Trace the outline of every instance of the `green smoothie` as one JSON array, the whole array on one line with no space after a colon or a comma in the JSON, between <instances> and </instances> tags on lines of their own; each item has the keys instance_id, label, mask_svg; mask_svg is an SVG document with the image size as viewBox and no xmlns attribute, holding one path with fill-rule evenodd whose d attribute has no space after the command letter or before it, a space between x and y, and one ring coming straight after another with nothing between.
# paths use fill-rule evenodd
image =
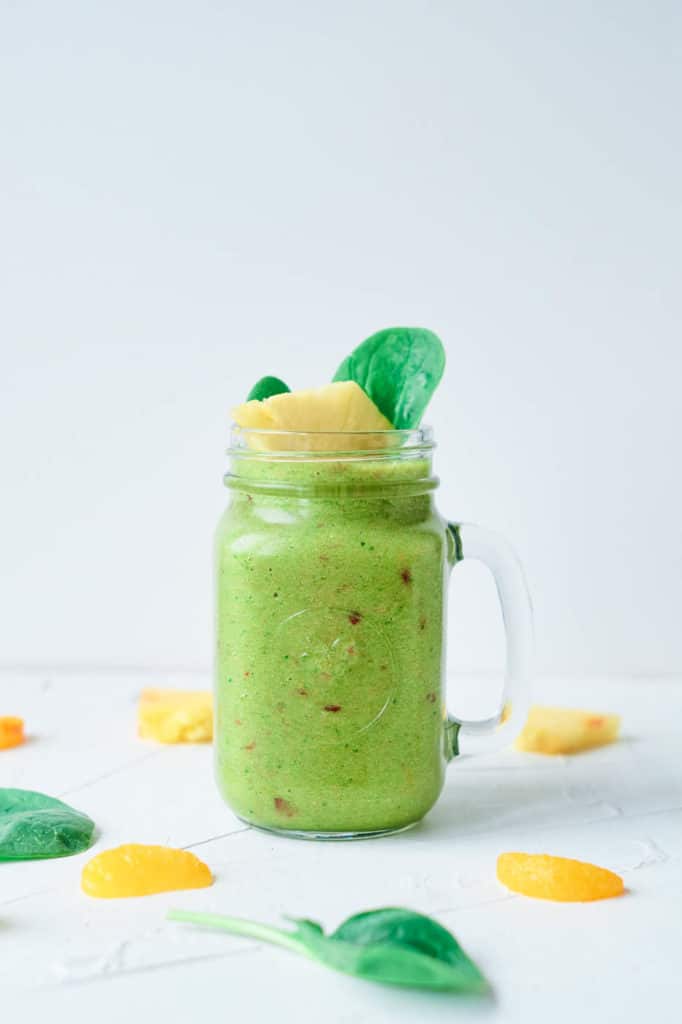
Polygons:
<instances>
[{"instance_id":1,"label":"green smoothie","mask_svg":"<svg viewBox=\"0 0 682 1024\"><path fill-rule=\"evenodd\" d=\"M445 578L448 568L448 533L433 504L429 459L402 455L349 459L263 457L243 455L233 461L231 500L217 530L216 768L219 786L227 802L244 821L269 828L317 833L367 833L403 827L418 821L434 804L442 787L445 762L443 746L444 708L442 689Z\"/></svg>"}]
</instances>

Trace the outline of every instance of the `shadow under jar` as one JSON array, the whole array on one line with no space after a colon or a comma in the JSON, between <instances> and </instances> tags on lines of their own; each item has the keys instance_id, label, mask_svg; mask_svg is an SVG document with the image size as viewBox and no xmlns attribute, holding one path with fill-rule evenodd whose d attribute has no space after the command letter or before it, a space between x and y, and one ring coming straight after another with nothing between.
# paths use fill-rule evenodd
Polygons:
<instances>
[{"instance_id":1,"label":"shadow under jar","mask_svg":"<svg viewBox=\"0 0 682 1024\"><path fill-rule=\"evenodd\" d=\"M431 474L432 436L428 428L351 435L233 430L227 481L232 496L216 533L216 588L215 750L217 781L224 799L241 819L257 827L308 838L349 838L385 834L415 825L433 806L442 788L446 764L459 750L461 736L470 735L473 747L486 750L506 745L521 728L525 717L531 632L530 607L520 565L503 541L477 527L446 523L436 510L433 493L439 481ZM507 630L507 672L503 712L484 722L464 723L446 714L444 695L446 596L450 569L467 555L487 562L495 576Z\"/></svg>"}]
</instances>

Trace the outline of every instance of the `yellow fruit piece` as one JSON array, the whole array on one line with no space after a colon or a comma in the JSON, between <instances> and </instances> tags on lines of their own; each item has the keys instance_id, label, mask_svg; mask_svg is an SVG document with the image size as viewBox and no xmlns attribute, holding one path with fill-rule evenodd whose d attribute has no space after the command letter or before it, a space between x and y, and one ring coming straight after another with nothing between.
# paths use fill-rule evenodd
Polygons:
<instances>
[{"instance_id":1,"label":"yellow fruit piece","mask_svg":"<svg viewBox=\"0 0 682 1024\"><path fill-rule=\"evenodd\" d=\"M251 446L266 450L332 450L377 447L376 439L361 438L340 438L339 434L350 432L370 432L390 430L392 426L358 384L352 381L331 383L316 389L277 394L261 401L255 400L244 403L231 411L236 425L244 428L279 431L326 432L331 436L287 438L250 435L248 439Z\"/></svg>"},{"instance_id":2,"label":"yellow fruit piece","mask_svg":"<svg viewBox=\"0 0 682 1024\"><path fill-rule=\"evenodd\" d=\"M0 749L5 749L17 746L21 744L25 741L24 728L24 723L21 718L9 716L0 717Z\"/></svg>"},{"instance_id":3,"label":"yellow fruit piece","mask_svg":"<svg viewBox=\"0 0 682 1024\"><path fill-rule=\"evenodd\" d=\"M502 853L497 859L497 878L505 886L515 892L534 898L568 902L592 901L621 895L624 890L623 880L620 876L604 868L582 861L543 854L529 854L517 852Z\"/></svg>"},{"instance_id":4,"label":"yellow fruit piece","mask_svg":"<svg viewBox=\"0 0 682 1024\"><path fill-rule=\"evenodd\" d=\"M97 898L121 898L142 896L161 892L209 887L212 883L213 878L208 866L191 852L162 846L137 844L127 844L104 851L92 858L83 868L81 884L84 893Z\"/></svg>"},{"instance_id":5,"label":"yellow fruit piece","mask_svg":"<svg viewBox=\"0 0 682 1024\"><path fill-rule=\"evenodd\" d=\"M146 689L141 692L138 708L138 735L146 739L154 739L163 743L210 742L213 734L213 713L212 694L207 691L182 691L155 689Z\"/></svg>"},{"instance_id":6,"label":"yellow fruit piece","mask_svg":"<svg viewBox=\"0 0 682 1024\"><path fill-rule=\"evenodd\" d=\"M582 710L532 706L525 725L515 744L517 750L553 755L558 754L570 754L611 743L617 739L620 727L620 716L612 714L605 714Z\"/></svg>"}]
</instances>

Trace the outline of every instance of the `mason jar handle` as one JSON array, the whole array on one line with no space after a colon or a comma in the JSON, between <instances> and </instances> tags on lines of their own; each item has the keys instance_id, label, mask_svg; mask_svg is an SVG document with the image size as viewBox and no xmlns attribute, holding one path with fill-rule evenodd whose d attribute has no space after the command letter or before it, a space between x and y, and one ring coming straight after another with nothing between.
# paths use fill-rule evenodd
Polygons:
<instances>
[{"instance_id":1,"label":"mason jar handle","mask_svg":"<svg viewBox=\"0 0 682 1024\"><path fill-rule=\"evenodd\" d=\"M452 569L463 559L476 559L486 565L493 575L498 595L506 636L506 664L502 701L499 712L491 718L475 721L467 721L449 715L446 724L446 756L450 759L462 753L467 754L491 753L506 747L512 743L524 726L530 704L531 666L533 639L532 606L522 567L514 551L504 538L488 530L472 524L448 523Z\"/></svg>"}]
</instances>

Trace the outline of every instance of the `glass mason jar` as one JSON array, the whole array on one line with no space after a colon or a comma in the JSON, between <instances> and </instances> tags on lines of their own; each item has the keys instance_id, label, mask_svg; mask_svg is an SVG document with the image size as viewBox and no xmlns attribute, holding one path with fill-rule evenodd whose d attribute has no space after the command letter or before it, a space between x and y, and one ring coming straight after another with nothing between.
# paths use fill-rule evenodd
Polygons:
<instances>
[{"instance_id":1,"label":"glass mason jar","mask_svg":"<svg viewBox=\"0 0 682 1024\"><path fill-rule=\"evenodd\" d=\"M445 522L435 508L434 495L438 482L430 470L434 443L429 428L352 435L233 430L226 483L232 494L216 533L217 639L215 682L216 706L215 751L217 780L224 799L243 821L264 829L306 838L351 838L399 831L417 823L433 806L443 786L445 768L467 738L470 751L505 747L522 728L528 704L528 672L532 632L530 604L520 564L502 540L475 526ZM447 582L453 566L468 556L484 561L494 573L507 634L507 672L500 713L473 724L448 715L445 708L445 639Z\"/></svg>"}]
</instances>

